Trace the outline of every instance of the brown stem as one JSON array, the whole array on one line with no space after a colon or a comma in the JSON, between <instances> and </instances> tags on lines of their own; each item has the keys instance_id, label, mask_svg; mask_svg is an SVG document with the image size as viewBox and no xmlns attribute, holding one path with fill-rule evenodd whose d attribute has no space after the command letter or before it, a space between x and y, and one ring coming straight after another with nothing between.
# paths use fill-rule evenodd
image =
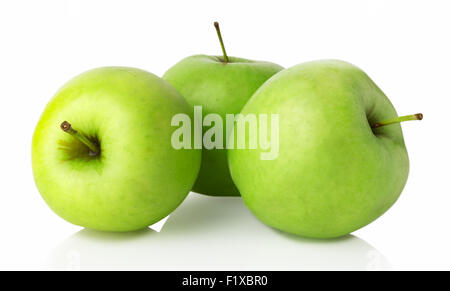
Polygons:
<instances>
[{"instance_id":1,"label":"brown stem","mask_svg":"<svg viewBox=\"0 0 450 291\"><path fill-rule=\"evenodd\" d=\"M223 54L224 62L227 63L229 62L229 59L226 52L222 37L220 29L219 24L218 22L214 22L215 30L216 28L217 33L221 46Z\"/></svg>"},{"instance_id":2,"label":"brown stem","mask_svg":"<svg viewBox=\"0 0 450 291\"><path fill-rule=\"evenodd\" d=\"M67 133L68 133L88 147L93 154L95 155L99 154L100 150L97 144L96 144L90 140L82 133L72 128L72 126L69 122L65 121L63 122L62 122L60 126L63 131Z\"/></svg>"}]
</instances>

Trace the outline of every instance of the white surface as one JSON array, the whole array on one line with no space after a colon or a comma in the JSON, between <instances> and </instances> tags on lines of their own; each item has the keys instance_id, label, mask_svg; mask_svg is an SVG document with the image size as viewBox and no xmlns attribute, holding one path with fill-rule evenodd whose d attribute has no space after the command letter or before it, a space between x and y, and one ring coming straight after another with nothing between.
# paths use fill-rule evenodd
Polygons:
<instances>
[{"instance_id":1,"label":"white surface","mask_svg":"<svg viewBox=\"0 0 450 291\"><path fill-rule=\"evenodd\" d=\"M450 6L444 1L159 1L31 1L0 1L0 142L2 157L0 165L0 269L205 269L384 269L450 269L450 223L448 175L450 137L448 128L450 47L448 35ZM35 188L30 167L30 144L34 127L45 105L57 89L73 76L93 67L112 65L135 66L162 76L166 69L184 57L195 53L221 54L212 23L215 19L220 22L228 53L235 56L272 61L287 67L309 60L325 58L338 58L354 63L366 71L390 98L399 114L424 113L424 121L404 123L403 127L411 164L409 180L399 201L381 218L348 238L329 242L307 240L286 235L262 225L245 208L239 198L215 198L192 195L167 221L160 232L148 231L123 235L96 233L73 226L59 218L49 210Z\"/></svg>"}]
</instances>

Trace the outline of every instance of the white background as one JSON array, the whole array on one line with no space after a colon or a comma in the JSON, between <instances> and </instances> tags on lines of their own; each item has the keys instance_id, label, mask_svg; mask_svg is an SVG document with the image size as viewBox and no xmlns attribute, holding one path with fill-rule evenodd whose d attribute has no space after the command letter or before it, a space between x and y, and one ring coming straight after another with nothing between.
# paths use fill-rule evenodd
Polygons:
<instances>
[{"instance_id":1,"label":"white background","mask_svg":"<svg viewBox=\"0 0 450 291\"><path fill-rule=\"evenodd\" d=\"M69 0L41 1L1 0L0 9L0 269L296 269L450 269L449 132L450 5L445 1L212 1L75 1ZM308 240L280 233L261 224L246 210L239 198L214 198L191 194L186 201L168 220L160 232L150 230L129 234L109 234L83 230L62 220L49 209L41 198L33 182L30 153L32 133L42 111L56 90L73 76L94 67L113 65L139 67L161 76L171 66L184 57L194 54L221 54L212 22L220 21L224 39L229 55L274 62L287 67L309 60L335 58L351 62L365 70L387 95L401 115L424 112L424 121L403 123L404 134L410 157L411 168L408 182L400 199L384 216L347 238L331 241Z\"/></svg>"}]
</instances>

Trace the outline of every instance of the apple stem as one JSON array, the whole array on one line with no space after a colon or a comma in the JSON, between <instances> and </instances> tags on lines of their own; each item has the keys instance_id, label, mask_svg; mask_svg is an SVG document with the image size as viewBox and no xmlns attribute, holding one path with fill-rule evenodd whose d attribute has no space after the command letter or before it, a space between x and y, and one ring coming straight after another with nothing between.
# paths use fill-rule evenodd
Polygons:
<instances>
[{"instance_id":1,"label":"apple stem","mask_svg":"<svg viewBox=\"0 0 450 291\"><path fill-rule=\"evenodd\" d=\"M416 114L398 117L380 122L375 123L372 127L373 128L377 128L379 127L388 125L402 122L404 121L421 120L423 119L423 115L422 113L418 113Z\"/></svg>"},{"instance_id":2,"label":"apple stem","mask_svg":"<svg viewBox=\"0 0 450 291\"><path fill-rule=\"evenodd\" d=\"M226 53L225 47L223 41L220 29L219 24L218 22L214 22L215 30L216 28L217 33L221 46L223 54L224 62L227 63L229 62L229 59Z\"/></svg>"},{"instance_id":3,"label":"apple stem","mask_svg":"<svg viewBox=\"0 0 450 291\"><path fill-rule=\"evenodd\" d=\"M60 126L63 131L67 133L68 133L88 147L93 155L98 155L100 151L99 146L94 143L87 138L84 134L72 128L72 126L69 122L65 121L63 122L62 122Z\"/></svg>"}]
</instances>

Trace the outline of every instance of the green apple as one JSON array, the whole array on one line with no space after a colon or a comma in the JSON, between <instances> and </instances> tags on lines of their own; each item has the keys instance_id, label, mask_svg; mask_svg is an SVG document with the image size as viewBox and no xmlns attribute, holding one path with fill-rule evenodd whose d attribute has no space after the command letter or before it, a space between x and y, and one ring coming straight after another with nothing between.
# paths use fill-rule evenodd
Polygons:
<instances>
[{"instance_id":1,"label":"green apple","mask_svg":"<svg viewBox=\"0 0 450 291\"><path fill-rule=\"evenodd\" d=\"M260 160L261 149L229 150L228 157L232 177L249 209L262 221L268 225L290 233L313 238L331 238L346 235L368 224L380 216L392 206L399 196L407 180L409 167L408 157L399 121L421 119L421 114L397 118L397 113L388 98L362 70L346 62L334 60L326 60L304 63L282 71L271 78L255 93L243 109L241 114L279 114L279 153L277 158L272 160Z\"/></svg>"},{"instance_id":2,"label":"green apple","mask_svg":"<svg viewBox=\"0 0 450 291\"><path fill-rule=\"evenodd\" d=\"M173 115L181 113L192 115L192 109L178 92L167 82L150 73L138 69L122 67L106 67L88 71L76 77L63 86L45 108L35 130L32 143L32 166L36 185L45 201L54 212L71 223L93 229L107 231L133 231L149 226L171 213L186 197L195 181L201 164L201 150L175 150L171 145L171 135L175 128L171 127L171 119Z\"/></svg>"},{"instance_id":3,"label":"green apple","mask_svg":"<svg viewBox=\"0 0 450 291\"><path fill-rule=\"evenodd\" d=\"M255 61L234 57L227 57L217 22L215 24L223 52L223 57L202 55L196 55L185 58L171 68L162 77L175 87L185 98L191 106L202 106L202 111L204 115L213 113L218 114L225 120L226 114L238 114L254 92L271 76L280 71L282 67L272 63L259 61ZM198 178L192 191L208 195L229 196L238 196L239 193L234 184L229 173L225 149L204 149L202 155L202 163ZM212 127L204 125L203 132ZM224 126L223 132L224 136L227 134ZM223 138L223 148L225 148L225 138Z\"/></svg>"}]
</instances>

